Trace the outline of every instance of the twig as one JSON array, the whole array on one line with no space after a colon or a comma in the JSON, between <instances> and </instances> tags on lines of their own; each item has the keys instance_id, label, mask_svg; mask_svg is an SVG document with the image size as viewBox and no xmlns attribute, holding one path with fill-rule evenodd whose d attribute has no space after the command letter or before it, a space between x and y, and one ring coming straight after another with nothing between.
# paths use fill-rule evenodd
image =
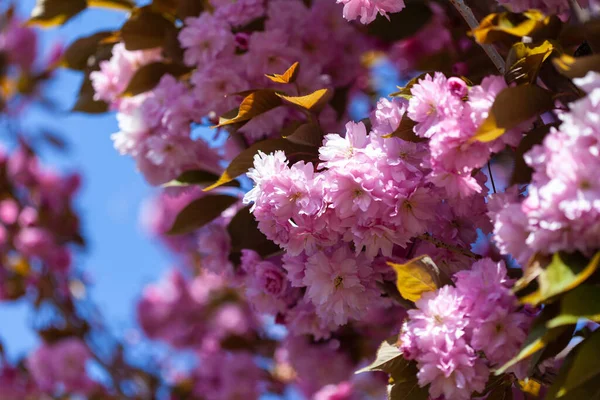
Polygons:
<instances>
[{"instance_id":1,"label":"twig","mask_svg":"<svg viewBox=\"0 0 600 400\"><path fill-rule=\"evenodd\" d=\"M445 249L465 256L470 258L477 259L483 258L479 255L474 253L469 250L465 249L452 245L451 245L433 237L429 233L425 233L417 237L420 239L427 241L435 245L436 247Z\"/></svg>"},{"instance_id":2,"label":"twig","mask_svg":"<svg viewBox=\"0 0 600 400\"><path fill-rule=\"evenodd\" d=\"M488 170L488 171L490 178L494 194L496 194L497 193L495 184L492 172L491 166L491 162L489 160L487 164Z\"/></svg>"},{"instance_id":3,"label":"twig","mask_svg":"<svg viewBox=\"0 0 600 400\"><path fill-rule=\"evenodd\" d=\"M475 29L480 25L477 19L474 15L470 7L465 4L464 0L449 0L455 7L469 26L471 30ZM498 52L492 45L479 43L479 44L483 49L501 74L505 74L505 62L502 56Z\"/></svg>"}]
</instances>

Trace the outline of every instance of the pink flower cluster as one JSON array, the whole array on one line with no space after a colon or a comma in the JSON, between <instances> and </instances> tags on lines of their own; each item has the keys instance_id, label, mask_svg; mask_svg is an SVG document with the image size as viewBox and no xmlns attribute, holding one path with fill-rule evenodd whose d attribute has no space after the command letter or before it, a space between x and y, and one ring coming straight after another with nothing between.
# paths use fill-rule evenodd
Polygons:
<instances>
[{"instance_id":1,"label":"pink flower cluster","mask_svg":"<svg viewBox=\"0 0 600 400\"><path fill-rule=\"evenodd\" d=\"M401 349L405 358L411 360L416 360L419 371L417 377L421 387L429 385L429 393L434 399L442 396L447 399L468 400L474 392L482 392L488 379L490 368L499 367L516 355L525 340L531 317L518 309L516 299L510 291L510 281L506 276L506 270L503 262L496 263L489 259L483 259L473 264L472 269L455 273L455 286L445 286L434 292L425 293L416 303L417 309L408 311L408 318L404 324L400 335ZM522 378L523 371L514 371Z\"/></svg>"},{"instance_id":2,"label":"pink flower cluster","mask_svg":"<svg viewBox=\"0 0 600 400\"><path fill-rule=\"evenodd\" d=\"M525 122L521 127L513 129L491 143L470 141L486 118L497 94L507 87L503 77L499 76L491 76L484 78L481 84L471 87L459 78L446 78L442 73L435 73L434 76L427 75L411 88L411 96L407 110L407 116L417 123L413 131L419 136L429 139L432 173L428 179L437 186L444 187L452 197L467 197L482 191L482 186L473 175L474 170L480 168L486 164L492 153L502 150L506 145L513 146L518 145L523 132L530 124Z\"/></svg>"},{"instance_id":3,"label":"pink flower cluster","mask_svg":"<svg viewBox=\"0 0 600 400\"><path fill-rule=\"evenodd\" d=\"M487 231L491 228L483 195L485 191L478 187L481 194L460 200L452 189L435 187L430 163L439 162L430 153L426 144L409 142L393 137L384 137L397 129L411 103L417 115L421 106L416 102L408 103L400 98L392 101L381 99L372 115L372 130L368 135L364 123L347 123L345 136L327 134L319 151L321 163L316 167L311 163L298 162L290 167L283 151L268 155L259 152L248 174L256 186L244 196L244 203L253 203L251 211L258 222L259 229L271 240L284 249L283 265L291 286L306 289L302 307L314 306L321 321L321 329L310 332L319 336L333 327L345 324L350 319L361 319L380 299L380 292L375 283L384 280L385 268L378 268L377 257L390 257L419 235L429 232L444 241L468 248L477 238L476 227ZM461 98L456 98L450 88L467 91L466 85L461 81L448 80L438 75L437 80L443 80L449 96L453 96L448 102L456 102L456 107L463 107ZM420 243L418 251L429 251L443 259L449 256ZM434 81L430 78L419 83L425 87ZM467 260L449 266L454 271ZM290 320L295 320L295 312L291 310ZM479 185L478 181L469 174L468 178ZM429 124L432 131L436 125L435 121ZM417 86L415 98L421 93ZM441 100L432 94L430 99Z\"/></svg>"},{"instance_id":4,"label":"pink flower cluster","mask_svg":"<svg viewBox=\"0 0 600 400\"><path fill-rule=\"evenodd\" d=\"M168 74L162 77L158 85L152 91L132 97L121 96L136 71L142 66L161 60L160 50L128 51L123 44L116 44L113 49L113 57L108 61L103 61L100 65L101 69L90 74L96 92L95 99L107 101L118 112L117 116L120 131L112 136L115 147L121 154L132 156L136 161L137 166L149 183L156 185L164 183L175 178L185 170L200 169L220 174L219 158L203 140L193 140L190 136L192 122L200 122L202 115L197 113L198 104L185 84Z\"/></svg>"},{"instance_id":5,"label":"pink flower cluster","mask_svg":"<svg viewBox=\"0 0 600 400\"><path fill-rule=\"evenodd\" d=\"M337 3L344 3L343 16L348 20L360 19L360 23L367 24L375 20L378 14L382 15L389 19L388 13L396 13L405 8L405 4L404 0L337 0Z\"/></svg>"},{"instance_id":6,"label":"pink flower cluster","mask_svg":"<svg viewBox=\"0 0 600 400\"><path fill-rule=\"evenodd\" d=\"M244 302L240 300L234 291L227 287L223 278L208 272L204 272L191 280L187 280L180 271L172 270L159 284L146 287L137 309L138 320L143 330L149 338L163 341L177 348L190 348L206 351L218 349L221 341L231 336L242 337L251 335L257 323Z\"/></svg>"},{"instance_id":7,"label":"pink flower cluster","mask_svg":"<svg viewBox=\"0 0 600 400\"><path fill-rule=\"evenodd\" d=\"M233 2L214 0L214 13L205 12L197 17L187 18L179 36L180 45L185 49L184 62L193 69L189 82L179 81L171 75L165 75L154 90L132 97L121 97L139 67L163 60L159 49L128 51L122 43L114 45L112 59L100 63L100 69L90 75L96 93L95 98L109 103L111 108L118 111L119 132L112 136L116 149L122 154L130 155L136 160L137 166L151 184L158 185L173 179L185 170L201 169L220 174L220 157L203 141L190 139L191 125L202 123L207 116L212 120L239 105L240 97L233 94L249 89L270 87L281 89L280 84L274 84L265 77L265 73L282 73L296 61L302 65L296 84L300 95L325 87L340 88L352 85L363 71L359 56L365 48L363 37L352 27L342 22L337 5L329 0L316 0L309 8L300 0L272 0L268 1L246 0ZM277 135L285 123L303 117L293 110L281 106L250 121L240 129L249 142ZM337 117L334 109L328 106L319 119L324 126L336 127ZM251 30L244 25L266 16L265 30Z\"/></svg>"},{"instance_id":8,"label":"pink flower cluster","mask_svg":"<svg viewBox=\"0 0 600 400\"><path fill-rule=\"evenodd\" d=\"M80 185L80 178L77 174L62 176L54 171L41 167L36 156L27 146L23 145L9 155L3 152L0 156L0 182L3 198L0 202L0 250L5 264L22 263L29 266L24 270L8 266L0 269L0 299L13 299L22 294L18 288L28 285L34 286L39 278L47 274L52 274L58 282L65 283L71 268L71 250L69 246L79 241L79 220L72 207L73 198Z\"/></svg>"},{"instance_id":9,"label":"pink flower cluster","mask_svg":"<svg viewBox=\"0 0 600 400\"><path fill-rule=\"evenodd\" d=\"M47 393L58 393L60 389L70 393L86 394L93 390L96 384L90 380L86 373L86 363L92 357L87 345L77 338L66 338L51 344L44 344L34 352L27 359L27 367L41 390Z\"/></svg>"},{"instance_id":10,"label":"pink flower cluster","mask_svg":"<svg viewBox=\"0 0 600 400\"><path fill-rule=\"evenodd\" d=\"M528 187L526 198L520 203L515 188L496 202L490 213L495 220L494 239L503 253L513 255L522 263L526 263L531 255L536 252L549 254L559 251L580 251L586 254L594 253L600 246L600 185L595 172L600 165L600 130L596 121L600 117L598 105L600 92L600 75L591 71L587 76L574 80L588 95L570 104L570 111L558 115L562 122L558 129L553 129L546 137L542 145L536 146L526 154L525 160L534 170L532 182Z\"/></svg>"}]
</instances>

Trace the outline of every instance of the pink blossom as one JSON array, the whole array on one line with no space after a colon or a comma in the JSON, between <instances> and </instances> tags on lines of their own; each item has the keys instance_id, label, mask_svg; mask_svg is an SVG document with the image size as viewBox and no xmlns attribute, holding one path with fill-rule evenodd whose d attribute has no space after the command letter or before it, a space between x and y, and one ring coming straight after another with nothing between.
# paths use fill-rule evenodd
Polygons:
<instances>
[{"instance_id":1,"label":"pink blossom","mask_svg":"<svg viewBox=\"0 0 600 400\"><path fill-rule=\"evenodd\" d=\"M343 16L348 20L352 20L360 18L360 23L367 24L375 20L378 13L389 19L388 13L393 13L400 12L405 7L404 0L337 0L338 3L344 4Z\"/></svg>"},{"instance_id":2,"label":"pink blossom","mask_svg":"<svg viewBox=\"0 0 600 400\"><path fill-rule=\"evenodd\" d=\"M66 338L52 344L44 344L34 352L27 357L27 365L37 383L43 390L52 392L56 389L58 385L64 385L64 388L68 391L85 394L93 387L92 381L90 381L85 372L85 366L88 360L91 356L89 349L82 341L76 338Z\"/></svg>"},{"instance_id":3,"label":"pink blossom","mask_svg":"<svg viewBox=\"0 0 600 400\"><path fill-rule=\"evenodd\" d=\"M185 20L185 26L180 33L178 37L182 47L185 49L185 63L190 66L201 66L220 58L228 59L234 55L235 45L235 38L228 23L222 19L208 13L204 13L198 17L190 17Z\"/></svg>"}]
</instances>

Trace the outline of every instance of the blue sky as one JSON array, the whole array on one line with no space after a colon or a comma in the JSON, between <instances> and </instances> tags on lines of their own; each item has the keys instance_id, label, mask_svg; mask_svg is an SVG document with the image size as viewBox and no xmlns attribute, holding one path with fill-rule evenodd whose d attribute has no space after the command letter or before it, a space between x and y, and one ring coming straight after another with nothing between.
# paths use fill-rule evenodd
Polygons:
<instances>
[{"instance_id":1,"label":"blue sky","mask_svg":"<svg viewBox=\"0 0 600 400\"><path fill-rule=\"evenodd\" d=\"M43 157L47 164L58 165L60 169L81 171L85 182L78 198L77 205L81 215L84 233L89 243L89 250L78 258L78 266L91 274L94 283L91 290L91 295L115 333L120 334L133 326L135 300L145 285L159 278L166 269L173 264L161 246L145 234L139 224L140 205L155 191L146 184L130 159L119 155L113 148L109 135L117 130L116 118L112 113L99 116L91 116L80 114L59 113L52 115L34 112L22 125L46 126L53 132L61 132L70 144L70 151L67 155L52 151L44 152ZM55 42L70 43L79 36L85 36L100 30L117 29L126 17L123 12L94 9L87 11L71 20L62 28L41 31L42 39L41 47L46 50ZM33 315L24 304L2 304L0 306L0 337L11 357L23 355L34 346L37 339L28 326ZM61 69L49 92L51 97L57 100L63 110L69 110L75 99L83 75ZM35 0L18 0L18 7L22 16L28 15L34 5Z\"/></svg>"}]
</instances>

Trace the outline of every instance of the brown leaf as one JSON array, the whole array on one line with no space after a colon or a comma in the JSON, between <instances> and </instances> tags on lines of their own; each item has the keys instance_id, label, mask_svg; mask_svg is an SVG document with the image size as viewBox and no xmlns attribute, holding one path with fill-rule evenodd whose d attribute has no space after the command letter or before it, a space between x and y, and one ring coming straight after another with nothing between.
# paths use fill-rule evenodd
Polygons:
<instances>
[{"instance_id":1,"label":"brown leaf","mask_svg":"<svg viewBox=\"0 0 600 400\"><path fill-rule=\"evenodd\" d=\"M583 77L590 71L600 72L600 54L595 54L593 55L575 58L565 54L560 57L553 59L553 63L559 72L571 79Z\"/></svg>"},{"instance_id":2,"label":"brown leaf","mask_svg":"<svg viewBox=\"0 0 600 400\"><path fill-rule=\"evenodd\" d=\"M409 118L405 113L398 127L395 131L387 135L382 136L385 138L395 137L411 142L422 142L428 140L423 138L419 137L415 134L414 129L416 123Z\"/></svg>"},{"instance_id":3,"label":"brown leaf","mask_svg":"<svg viewBox=\"0 0 600 400\"><path fill-rule=\"evenodd\" d=\"M514 44L510 51L506 61L507 69L505 77L508 84L515 82L519 84L529 83L534 85L542 65L552 54L556 52L556 47L547 39L544 43L536 47L532 47L520 42Z\"/></svg>"},{"instance_id":4,"label":"brown leaf","mask_svg":"<svg viewBox=\"0 0 600 400\"><path fill-rule=\"evenodd\" d=\"M241 104L235 117L231 118L225 118L221 117L219 123L216 127L219 127L242 122L248 121L255 117L279 106L283 103L275 91L268 89L264 89L253 91L246 95Z\"/></svg>"},{"instance_id":5,"label":"brown leaf","mask_svg":"<svg viewBox=\"0 0 600 400\"><path fill-rule=\"evenodd\" d=\"M173 29L173 23L157 12L153 11L150 5L134 10L129 18L124 24L121 29L121 36L125 44L126 49L131 51L162 47L166 40L166 36L169 29Z\"/></svg>"},{"instance_id":6,"label":"brown leaf","mask_svg":"<svg viewBox=\"0 0 600 400\"><path fill-rule=\"evenodd\" d=\"M532 85L521 85L523 86L510 87L505 89L498 94L490 110L488 118L483 122L474 136L470 138L470 141L490 142L500 137L507 131L547 111L551 110L554 106L554 102L551 94L546 90L538 86Z\"/></svg>"},{"instance_id":7,"label":"brown leaf","mask_svg":"<svg viewBox=\"0 0 600 400\"><path fill-rule=\"evenodd\" d=\"M129 11L133 10L135 7L135 2L132 0L87 0L88 6L93 7L101 7Z\"/></svg>"},{"instance_id":8,"label":"brown leaf","mask_svg":"<svg viewBox=\"0 0 600 400\"><path fill-rule=\"evenodd\" d=\"M557 126L559 124L549 124L535 128L527 133L527 134L520 142L515 154L515 164L511 180L511 184L522 184L529 183L532 175L533 169L527 165L524 159L524 155L536 145L541 144L553 126Z\"/></svg>"},{"instance_id":9,"label":"brown leaf","mask_svg":"<svg viewBox=\"0 0 600 400\"><path fill-rule=\"evenodd\" d=\"M266 74L265 76L275 83L281 83L283 84L294 83L296 79L299 72L299 64L300 63L296 62L291 66L281 75L277 74Z\"/></svg>"},{"instance_id":10,"label":"brown leaf","mask_svg":"<svg viewBox=\"0 0 600 400\"><path fill-rule=\"evenodd\" d=\"M101 42L113 36L114 33L109 31L102 31L89 36L78 39L69 46L64 53L61 60L60 66L71 69L83 71L90 67L90 58L96 54L97 48Z\"/></svg>"},{"instance_id":11,"label":"brown leaf","mask_svg":"<svg viewBox=\"0 0 600 400\"><path fill-rule=\"evenodd\" d=\"M126 97L134 96L151 90L156 86L164 75L169 74L177 78L191 71L190 68L183 65L163 62L153 62L138 69L132 78L122 95Z\"/></svg>"},{"instance_id":12,"label":"brown leaf","mask_svg":"<svg viewBox=\"0 0 600 400\"><path fill-rule=\"evenodd\" d=\"M534 42L539 38L556 38L562 25L561 21L555 16L546 16L539 11L535 10L530 10L519 14L508 12L489 15L482 20L479 26L472 31L472 33L478 43L487 44L498 42L513 43L519 38L526 36L530 37Z\"/></svg>"},{"instance_id":13,"label":"brown leaf","mask_svg":"<svg viewBox=\"0 0 600 400\"><path fill-rule=\"evenodd\" d=\"M321 129L314 124L309 122L310 123L305 123L298 126L288 135L282 136L291 142L302 145L313 146L317 147L321 146L323 139L323 133Z\"/></svg>"},{"instance_id":14,"label":"brown leaf","mask_svg":"<svg viewBox=\"0 0 600 400\"><path fill-rule=\"evenodd\" d=\"M167 233L173 235L184 234L192 232L210 222L221 215L221 213L234 204L239 201L239 198L226 195L207 195L193 201L184 208L177 216L173 225Z\"/></svg>"},{"instance_id":15,"label":"brown leaf","mask_svg":"<svg viewBox=\"0 0 600 400\"><path fill-rule=\"evenodd\" d=\"M93 114L103 113L108 111L108 106L107 102L94 100L94 96L95 92L90 79L86 76L81 86L76 103L71 111L77 112L81 112Z\"/></svg>"},{"instance_id":16,"label":"brown leaf","mask_svg":"<svg viewBox=\"0 0 600 400\"><path fill-rule=\"evenodd\" d=\"M87 8L87 4L86 0L71 0L67 1L63 0L37 0L36 4L31 14L31 17L27 23L27 25L33 25L43 27L45 28L63 24L76 15Z\"/></svg>"},{"instance_id":17,"label":"brown leaf","mask_svg":"<svg viewBox=\"0 0 600 400\"><path fill-rule=\"evenodd\" d=\"M376 19L368 25L368 31L370 35L376 37L383 42L392 43L413 35L421 29L431 20L432 14L431 9L427 3L422 1L416 1L409 4L406 12L402 12L391 14L386 17L382 15L378 15Z\"/></svg>"},{"instance_id":18,"label":"brown leaf","mask_svg":"<svg viewBox=\"0 0 600 400\"><path fill-rule=\"evenodd\" d=\"M231 248L232 254L238 255L242 249L249 249L255 251L264 258L272 255L282 250L275 244L266 238L264 234L258 229L258 224L253 215L249 212L250 206L243 208L233 217L228 226L227 230L231 239Z\"/></svg>"}]
</instances>

